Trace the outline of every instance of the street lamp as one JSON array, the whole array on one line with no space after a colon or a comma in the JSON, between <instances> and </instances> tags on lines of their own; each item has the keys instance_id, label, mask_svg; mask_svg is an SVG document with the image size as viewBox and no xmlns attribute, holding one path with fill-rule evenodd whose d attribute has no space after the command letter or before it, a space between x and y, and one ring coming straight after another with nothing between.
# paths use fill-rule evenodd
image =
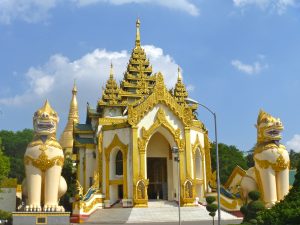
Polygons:
<instances>
[{"instance_id":1,"label":"street lamp","mask_svg":"<svg viewBox=\"0 0 300 225\"><path fill-rule=\"evenodd\" d=\"M201 106L207 110L213 115L214 121L215 135L216 153L216 161L217 179L217 193L218 211L218 225L220 225L221 218L220 203L220 184L219 167L219 153L218 149L217 132L217 124L216 113L214 112L206 106L192 99L189 99L188 97L187 101L193 104L197 104Z\"/></svg>"},{"instance_id":2,"label":"street lamp","mask_svg":"<svg viewBox=\"0 0 300 225\"><path fill-rule=\"evenodd\" d=\"M177 147L172 147L172 152L174 155L174 161L177 162L178 174L178 207L179 221L179 225L181 225L181 221L180 204L180 187L181 189L180 184L180 164L179 166L180 159L179 148Z\"/></svg>"}]
</instances>

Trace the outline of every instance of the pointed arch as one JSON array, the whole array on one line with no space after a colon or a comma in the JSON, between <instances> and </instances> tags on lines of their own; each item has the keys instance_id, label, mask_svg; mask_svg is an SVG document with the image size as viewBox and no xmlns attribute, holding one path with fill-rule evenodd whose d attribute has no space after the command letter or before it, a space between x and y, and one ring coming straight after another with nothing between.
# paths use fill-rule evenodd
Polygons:
<instances>
[{"instance_id":1,"label":"pointed arch","mask_svg":"<svg viewBox=\"0 0 300 225\"><path fill-rule=\"evenodd\" d=\"M115 134L115 135L109 146L105 148L106 174L106 199L108 199L110 198L109 187L110 189L110 184L114 183L114 181L110 180L109 172L110 170L110 161L111 153L114 149L118 148L122 153L123 163L123 178L121 182L123 185L124 198L126 199L128 195L127 180L127 161L128 145L124 144L119 138L117 134Z\"/></svg>"}]
</instances>

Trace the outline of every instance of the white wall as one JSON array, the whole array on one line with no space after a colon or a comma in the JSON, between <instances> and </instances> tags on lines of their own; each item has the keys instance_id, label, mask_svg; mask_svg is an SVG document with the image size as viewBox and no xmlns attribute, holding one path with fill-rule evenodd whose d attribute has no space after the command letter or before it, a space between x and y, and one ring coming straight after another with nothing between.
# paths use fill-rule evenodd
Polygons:
<instances>
[{"instance_id":1,"label":"white wall","mask_svg":"<svg viewBox=\"0 0 300 225\"><path fill-rule=\"evenodd\" d=\"M11 212L16 211L16 188L1 188L0 191L0 210L5 210L3 211Z\"/></svg>"}]
</instances>

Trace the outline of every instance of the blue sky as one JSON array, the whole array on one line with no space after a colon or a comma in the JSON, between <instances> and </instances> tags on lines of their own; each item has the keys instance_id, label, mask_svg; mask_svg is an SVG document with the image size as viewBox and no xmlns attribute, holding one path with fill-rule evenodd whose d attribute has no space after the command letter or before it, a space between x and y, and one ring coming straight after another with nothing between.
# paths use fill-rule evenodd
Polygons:
<instances>
[{"instance_id":1,"label":"blue sky","mask_svg":"<svg viewBox=\"0 0 300 225\"><path fill-rule=\"evenodd\" d=\"M33 0L0 0L0 129L18 130L32 127L32 115L47 97L60 116L60 133L66 123L73 80L77 80L81 122L85 121L87 100L93 107L101 96L101 89L109 75L110 60L114 65L117 79L121 80L131 51L134 45L135 31L135 22L138 16L141 21L141 34L142 42L155 72L162 71L168 87L173 87L177 77L177 64L181 67L185 84L189 90L190 97L208 106L217 113L219 141L237 146L242 150L248 150L256 143L256 132L254 125L260 108L281 119L285 126L282 143L300 152L300 108L299 104L300 88L300 4L298 0L152 0L47 0L43 1ZM204 109L199 109L199 117L207 126L213 140L213 119Z\"/></svg>"}]
</instances>

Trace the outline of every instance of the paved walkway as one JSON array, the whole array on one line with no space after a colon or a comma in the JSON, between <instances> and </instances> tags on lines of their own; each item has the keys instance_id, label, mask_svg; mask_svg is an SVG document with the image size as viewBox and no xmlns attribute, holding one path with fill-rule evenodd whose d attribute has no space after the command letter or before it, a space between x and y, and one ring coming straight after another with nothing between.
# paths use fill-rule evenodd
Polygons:
<instances>
[{"instance_id":1,"label":"paved walkway","mask_svg":"<svg viewBox=\"0 0 300 225\"><path fill-rule=\"evenodd\" d=\"M91 215L87 222L91 224L112 223L136 223L159 222L174 222L178 221L178 208L175 203L163 201L157 202L149 202L149 208L120 208L102 209L97 211ZM181 207L181 221L211 221L211 217L209 216L207 211L204 206L200 206L196 207ZM224 220L239 220L241 219L223 211L222 210L221 215L222 222ZM217 221L217 216L215 218Z\"/></svg>"}]
</instances>

